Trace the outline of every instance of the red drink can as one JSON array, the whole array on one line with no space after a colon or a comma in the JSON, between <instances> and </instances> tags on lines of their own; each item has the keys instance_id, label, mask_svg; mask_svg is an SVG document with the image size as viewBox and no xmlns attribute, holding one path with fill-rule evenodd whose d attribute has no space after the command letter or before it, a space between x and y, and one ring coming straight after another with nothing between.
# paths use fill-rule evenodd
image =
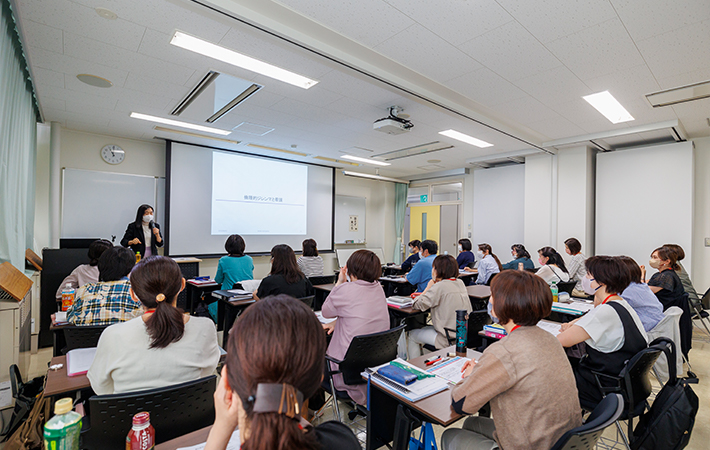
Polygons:
<instances>
[{"instance_id":1,"label":"red drink can","mask_svg":"<svg viewBox=\"0 0 710 450\"><path fill-rule=\"evenodd\" d=\"M148 412L141 412L133 416L132 424L132 428L129 432L126 439L126 450L150 450L154 449L155 441L155 431L150 422L150 416Z\"/></svg>"}]
</instances>

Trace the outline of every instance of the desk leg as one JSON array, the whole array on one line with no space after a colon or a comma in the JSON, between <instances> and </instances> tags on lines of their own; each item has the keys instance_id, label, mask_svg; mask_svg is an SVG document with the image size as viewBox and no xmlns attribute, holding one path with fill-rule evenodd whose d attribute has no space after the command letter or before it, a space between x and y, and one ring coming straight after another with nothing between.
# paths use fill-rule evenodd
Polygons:
<instances>
[{"instance_id":1,"label":"desk leg","mask_svg":"<svg viewBox=\"0 0 710 450\"><path fill-rule=\"evenodd\" d=\"M373 450L387 444L393 440L395 424L395 419L399 402L390 396L373 387L370 390L370 408L367 418L367 431L366 450Z\"/></svg>"}]
</instances>

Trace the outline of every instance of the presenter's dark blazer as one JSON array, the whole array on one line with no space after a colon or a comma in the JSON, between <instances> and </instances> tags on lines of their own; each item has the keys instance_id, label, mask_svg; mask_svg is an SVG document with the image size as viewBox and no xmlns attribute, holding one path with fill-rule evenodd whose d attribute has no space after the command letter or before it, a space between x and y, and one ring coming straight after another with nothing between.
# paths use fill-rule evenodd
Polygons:
<instances>
[{"instance_id":1,"label":"presenter's dark blazer","mask_svg":"<svg viewBox=\"0 0 710 450\"><path fill-rule=\"evenodd\" d=\"M133 222L128 224L124 236L120 242L122 246L131 248L135 253L140 252L143 258L145 255L145 237L143 231L142 225L137 225ZM151 241L151 247L152 255L157 255L157 247L161 247L165 244L161 233L161 242L158 243L153 234ZM137 237L142 243L128 246L128 242ZM159 224L154 223L154 227L160 229Z\"/></svg>"}]
</instances>

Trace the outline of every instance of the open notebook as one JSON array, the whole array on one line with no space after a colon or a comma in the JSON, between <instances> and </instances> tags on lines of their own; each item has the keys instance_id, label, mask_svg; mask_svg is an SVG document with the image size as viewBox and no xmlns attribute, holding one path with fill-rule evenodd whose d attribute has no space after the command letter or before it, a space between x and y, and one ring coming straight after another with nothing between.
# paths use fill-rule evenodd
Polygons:
<instances>
[{"instance_id":1,"label":"open notebook","mask_svg":"<svg viewBox=\"0 0 710 450\"><path fill-rule=\"evenodd\" d=\"M97 348L93 347L91 348L83 348L71 350L66 354L67 368L67 375L71 377L86 374L93 363Z\"/></svg>"},{"instance_id":2,"label":"open notebook","mask_svg":"<svg viewBox=\"0 0 710 450\"><path fill-rule=\"evenodd\" d=\"M369 368L362 375L366 377L371 376L371 382L410 401L415 402L419 400L431 396L448 388L448 382L444 379L437 376L432 376L417 381L409 385L405 385L385 377L377 373L377 369L391 364L387 363L380 366ZM393 360L428 375L424 371L408 363L400 358Z\"/></svg>"}]
</instances>

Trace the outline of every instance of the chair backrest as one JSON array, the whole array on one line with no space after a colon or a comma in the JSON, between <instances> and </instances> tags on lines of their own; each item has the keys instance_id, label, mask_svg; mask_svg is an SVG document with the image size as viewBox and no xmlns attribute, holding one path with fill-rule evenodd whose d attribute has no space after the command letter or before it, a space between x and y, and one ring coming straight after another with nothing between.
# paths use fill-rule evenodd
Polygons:
<instances>
[{"instance_id":1,"label":"chair backrest","mask_svg":"<svg viewBox=\"0 0 710 450\"><path fill-rule=\"evenodd\" d=\"M558 292L566 292L571 296L572 296L572 292L575 287L577 283L577 281L570 281L564 282L560 281L562 282L557 283L558 288Z\"/></svg>"},{"instance_id":2,"label":"chair backrest","mask_svg":"<svg viewBox=\"0 0 710 450\"><path fill-rule=\"evenodd\" d=\"M89 397L89 406L90 428L82 433L82 449L125 450L125 438L132 426L132 416L141 411L150 412L150 421L156 432L156 444L170 440L213 424L215 418L213 397L217 384L215 374L205 378L162 388L141 391L130 393Z\"/></svg>"},{"instance_id":3,"label":"chair backrest","mask_svg":"<svg viewBox=\"0 0 710 450\"><path fill-rule=\"evenodd\" d=\"M66 353L71 350L81 348L88 348L97 347L99 339L102 333L109 325L100 325L98 326L73 326L65 327L63 330L66 342L66 348L62 350Z\"/></svg>"},{"instance_id":4,"label":"chair backrest","mask_svg":"<svg viewBox=\"0 0 710 450\"><path fill-rule=\"evenodd\" d=\"M472 269L475 268L476 262L474 261L467 263L467 267Z\"/></svg>"},{"instance_id":5,"label":"chair backrest","mask_svg":"<svg viewBox=\"0 0 710 450\"><path fill-rule=\"evenodd\" d=\"M349 346L342 363L339 364L339 370L342 372L343 380L346 385L361 384L365 383L360 374L367 368L381 365L393 360L397 357L397 344L401 334L405 327L405 323L387 331L354 337Z\"/></svg>"},{"instance_id":6,"label":"chair backrest","mask_svg":"<svg viewBox=\"0 0 710 450\"><path fill-rule=\"evenodd\" d=\"M485 284L486 286L490 286L493 279L498 273L492 273Z\"/></svg>"},{"instance_id":7,"label":"chair backrest","mask_svg":"<svg viewBox=\"0 0 710 450\"><path fill-rule=\"evenodd\" d=\"M310 295L312 296L308 296L299 298L299 300L303 302L307 306L312 309L313 309L314 299L315 301L315 295Z\"/></svg>"},{"instance_id":8,"label":"chair backrest","mask_svg":"<svg viewBox=\"0 0 710 450\"><path fill-rule=\"evenodd\" d=\"M313 276L308 278L312 285L314 286L318 285L331 284L336 282L336 276L335 274L333 275Z\"/></svg>"},{"instance_id":9,"label":"chair backrest","mask_svg":"<svg viewBox=\"0 0 710 450\"><path fill-rule=\"evenodd\" d=\"M608 394L595 408L583 425L568 431L555 443L551 450L563 450L582 449L589 450L595 447L604 430L618 419L622 413L624 408L624 402L621 394Z\"/></svg>"},{"instance_id":10,"label":"chair backrest","mask_svg":"<svg viewBox=\"0 0 710 450\"><path fill-rule=\"evenodd\" d=\"M656 345L644 349L640 351L629 360L619 376L623 379L622 386L622 394L627 402L628 410L631 411L648 398L652 392L649 374L663 350L662 345Z\"/></svg>"},{"instance_id":11,"label":"chair backrest","mask_svg":"<svg viewBox=\"0 0 710 450\"><path fill-rule=\"evenodd\" d=\"M681 349L680 324L680 319L683 313L682 309L676 306L672 306L665 310L663 319L652 329L647 332L649 340L652 340L663 337L672 341L677 349ZM659 358L654 366L661 381L668 379L668 366L669 362L664 358ZM680 352L676 352L675 357L676 373L683 373L683 361Z\"/></svg>"},{"instance_id":12,"label":"chair backrest","mask_svg":"<svg viewBox=\"0 0 710 450\"><path fill-rule=\"evenodd\" d=\"M490 324L492 321L486 308L481 310L473 311L469 314L467 344L467 348L478 348L483 344L482 337L477 334L483 330L484 325Z\"/></svg>"}]
</instances>

